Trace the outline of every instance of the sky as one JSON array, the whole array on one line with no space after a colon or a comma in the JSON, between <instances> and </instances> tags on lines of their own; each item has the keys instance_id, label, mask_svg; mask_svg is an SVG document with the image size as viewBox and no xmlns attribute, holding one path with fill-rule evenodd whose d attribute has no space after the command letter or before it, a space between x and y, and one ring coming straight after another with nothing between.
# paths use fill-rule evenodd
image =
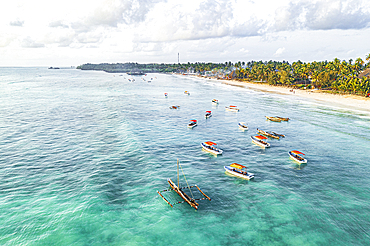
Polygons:
<instances>
[{"instance_id":1,"label":"sky","mask_svg":"<svg viewBox=\"0 0 370 246\"><path fill-rule=\"evenodd\" d=\"M65 0L61 1L45 0L13 0L0 2L0 66L76 66L86 63L122 63L127 62L150 63L178 63L178 53L180 63L195 62L210 62L267 61L272 60L293 62L299 60L306 62L330 60L337 58L344 60L364 58L370 53L370 0L180 0Z\"/></svg>"}]
</instances>

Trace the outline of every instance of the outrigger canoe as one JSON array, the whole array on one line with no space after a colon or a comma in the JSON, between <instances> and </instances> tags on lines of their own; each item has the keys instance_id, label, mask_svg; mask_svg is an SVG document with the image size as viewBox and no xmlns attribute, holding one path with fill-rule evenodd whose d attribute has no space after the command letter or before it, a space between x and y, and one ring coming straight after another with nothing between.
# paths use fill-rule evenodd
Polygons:
<instances>
[{"instance_id":1,"label":"outrigger canoe","mask_svg":"<svg viewBox=\"0 0 370 246\"><path fill-rule=\"evenodd\" d=\"M299 151L295 150L291 151L289 151L289 155L292 159L301 164L306 163L307 163L307 159L303 158L302 154L303 155L305 155L305 154Z\"/></svg>"},{"instance_id":2,"label":"outrigger canoe","mask_svg":"<svg viewBox=\"0 0 370 246\"><path fill-rule=\"evenodd\" d=\"M197 120L193 119L191 120L190 120L188 124L188 128L195 128L193 127L197 126Z\"/></svg>"},{"instance_id":3,"label":"outrigger canoe","mask_svg":"<svg viewBox=\"0 0 370 246\"><path fill-rule=\"evenodd\" d=\"M201 145L204 150L209 152L215 155L220 155L224 152L220 149L216 148L217 144L213 142L209 141L201 143Z\"/></svg>"},{"instance_id":4,"label":"outrigger canoe","mask_svg":"<svg viewBox=\"0 0 370 246\"><path fill-rule=\"evenodd\" d=\"M206 111L205 116L206 119L210 118L212 115L211 111Z\"/></svg>"},{"instance_id":5,"label":"outrigger canoe","mask_svg":"<svg viewBox=\"0 0 370 246\"><path fill-rule=\"evenodd\" d=\"M270 144L262 140L264 140L268 138L263 136L258 135L256 136L251 136L252 142L259 146L264 148L269 147L270 147Z\"/></svg>"},{"instance_id":6,"label":"outrigger canoe","mask_svg":"<svg viewBox=\"0 0 370 246\"><path fill-rule=\"evenodd\" d=\"M253 173L249 173L248 174L247 169L245 166L235 163L233 163L229 166L224 166L225 171L228 173L237 177L249 180L255 177Z\"/></svg>"},{"instance_id":7,"label":"outrigger canoe","mask_svg":"<svg viewBox=\"0 0 370 246\"><path fill-rule=\"evenodd\" d=\"M213 105L218 105L219 103L220 102L216 99L213 99L212 102Z\"/></svg>"},{"instance_id":8,"label":"outrigger canoe","mask_svg":"<svg viewBox=\"0 0 370 246\"><path fill-rule=\"evenodd\" d=\"M265 116L268 120L276 122L281 122L282 120L280 118L274 117Z\"/></svg>"},{"instance_id":9,"label":"outrigger canoe","mask_svg":"<svg viewBox=\"0 0 370 246\"><path fill-rule=\"evenodd\" d=\"M229 111L238 112L239 112L239 108L238 110L237 106L229 105L231 106L225 106L225 109Z\"/></svg>"},{"instance_id":10,"label":"outrigger canoe","mask_svg":"<svg viewBox=\"0 0 370 246\"><path fill-rule=\"evenodd\" d=\"M271 132L267 132L257 128L258 133L265 136L277 139L280 139L280 137L276 135Z\"/></svg>"},{"instance_id":11,"label":"outrigger canoe","mask_svg":"<svg viewBox=\"0 0 370 246\"><path fill-rule=\"evenodd\" d=\"M211 198L206 195L197 185L182 187L180 187L179 166L179 161L177 161L177 185L169 178L168 177L167 181L172 189L161 190L163 191L157 191L157 192L163 199L165 201L172 207L174 206L172 205L180 204L185 202L189 204L189 205L197 210L199 205L196 201L208 199L211 202ZM182 201L177 202L173 203L170 203L162 194L163 192L167 192L169 191L174 191L184 200ZM191 192L191 188L194 188L192 187L196 187L203 196L202 198L196 199L193 196L193 192ZM190 193L191 196L185 193L184 189L189 189ZM186 180L184 173L183 174Z\"/></svg>"},{"instance_id":12,"label":"outrigger canoe","mask_svg":"<svg viewBox=\"0 0 370 246\"><path fill-rule=\"evenodd\" d=\"M245 122L239 122L238 124L239 128L243 130L244 132L244 130L248 130L248 127Z\"/></svg>"}]
</instances>

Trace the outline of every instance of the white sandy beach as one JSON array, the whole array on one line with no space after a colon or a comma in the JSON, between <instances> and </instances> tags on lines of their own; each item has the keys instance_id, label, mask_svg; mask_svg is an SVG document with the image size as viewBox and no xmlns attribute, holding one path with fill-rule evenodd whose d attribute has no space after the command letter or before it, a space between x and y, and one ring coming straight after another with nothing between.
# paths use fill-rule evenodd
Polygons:
<instances>
[{"instance_id":1,"label":"white sandy beach","mask_svg":"<svg viewBox=\"0 0 370 246\"><path fill-rule=\"evenodd\" d=\"M329 104L333 106L337 106L342 108L353 109L357 110L364 111L370 114L370 98L360 97L362 96L348 95L332 94L321 92L317 90L298 90L294 89L294 92L291 92L291 88L280 86L273 86L266 84L260 83L256 83L244 82L233 80L216 80L222 83L237 86L241 86L250 89L267 92L280 94L284 94L299 97L309 98L318 102L323 103Z\"/></svg>"}]
</instances>

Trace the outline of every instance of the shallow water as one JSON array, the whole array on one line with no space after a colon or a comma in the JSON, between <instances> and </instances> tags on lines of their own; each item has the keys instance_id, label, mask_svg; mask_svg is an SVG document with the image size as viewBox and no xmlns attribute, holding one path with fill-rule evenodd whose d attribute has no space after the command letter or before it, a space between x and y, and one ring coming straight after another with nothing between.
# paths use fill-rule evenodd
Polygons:
<instances>
[{"instance_id":1,"label":"shallow water","mask_svg":"<svg viewBox=\"0 0 370 246\"><path fill-rule=\"evenodd\" d=\"M0 68L0 212L0 245L258 245L367 245L369 241L370 222L369 187L370 122L367 113L331 107L317 102L288 95L276 95L223 84L210 80L171 75L156 74L134 77L128 75L67 69L51 70L44 68ZM170 208L155 191L168 188L167 177L176 181L176 162L178 158L190 185L197 184L213 201L201 201L198 212L185 203ZM285 134L286 138L279 140L270 139L271 148L263 149L251 143L250 135L256 134L256 128ZM248 171L255 173L255 180L247 181L226 175L222 166L235 162L248 166ZM222 156L215 157L201 150L200 142L215 141L224 152ZM307 154L308 164L299 166L289 159L288 150L297 149ZM266 121L265 115L290 117L292 121L279 123ZM175 193L165 191L164 196L172 202L181 201ZM237 113L224 111L227 105L237 105L241 110ZM237 128L240 121L246 122L250 130L243 132ZM188 120L198 119L198 127L187 129ZM212 110L213 117L206 120L204 116L206 110ZM217 107L210 104L214 97L221 102ZM179 110L168 109L172 105L181 105ZM196 199L202 196L193 189ZM181 186L187 185L182 176ZM189 96L184 94L185 89L191 92ZM164 91L170 95L164 98Z\"/></svg>"}]
</instances>

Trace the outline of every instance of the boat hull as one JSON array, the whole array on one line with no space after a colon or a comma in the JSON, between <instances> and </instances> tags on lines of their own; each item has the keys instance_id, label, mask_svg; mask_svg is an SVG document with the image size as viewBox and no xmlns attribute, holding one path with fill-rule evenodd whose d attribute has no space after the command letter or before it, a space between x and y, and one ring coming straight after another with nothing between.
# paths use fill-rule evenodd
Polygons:
<instances>
[{"instance_id":1,"label":"boat hull","mask_svg":"<svg viewBox=\"0 0 370 246\"><path fill-rule=\"evenodd\" d=\"M300 164L304 164L307 163L307 159L303 158L302 159L304 160L301 160L297 158L290 152L289 153L290 158L294 160L295 161Z\"/></svg>"},{"instance_id":2,"label":"boat hull","mask_svg":"<svg viewBox=\"0 0 370 246\"><path fill-rule=\"evenodd\" d=\"M201 143L201 145L203 149L204 150L212 154L216 155L220 155L224 152L221 150L217 149L213 147L213 149L211 148L209 148L209 146L203 143Z\"/></svg>"},{"instance_id":3,"label":"boat hull","mask_svg":"<svg viewBox=\"0 0 370 246\"><path fill-rule=\"evenodd\" d=\"M227 173L240 178L244 179L249 180L253 178L254 178L254 174L250 173L244 174L232 170L234 169L229 166L224 166L224 168Z\"/></svg>"},{"instance_id":4,"label":"boat hull","mask_svg":"<svg viewBox=\"0 0 370 246\"><path fill-rule=\"evenodd\" d=\"M197 124L188 124L188 128L192 129L193 128L197 126Z\"/></svg>"},{"instance_id":5,"label":"boat hull","mask_svg":"<svg viewBox=\"0 0 370 246\"><path fill-rule=\"evenodd\" d=\"M263 148L271 147L270 146L270 144L268 143L265 144L263 143L258 140L251 137L253 143Z\"/></svg>"},{"instance_id":6,"label":"boat hull","mask_svg":"<svg viewBox=\"0 0 370 246\"><path fill-rule=\"evenodd\" d=\"M240 129L244 130L242 131L247 130L248 130L248 126L245 125L241 123L238 124L238 125Z\"/></svg>"},{"instance_id":7,"label":"boat hull","mask_svg":"<svg viewBox=\"0 0 370 246\"><path fill-rule=\"evenodd\" d=\"M282 120L278 118L274 117L270 117L266 116L267 119L274 122L281 122Z\"/></svg>"},{"instance_id":8,"label":"boat hull","mask_svg":"<svg viewBox=\"0 0 370 246\"><path fill-rule=\"evenodd\" d=\"M171 188L186 202L191 206L196 209L198 209L198 205L200 205L194 201L189 200L188 196L180 189L177 186L172 180L168 178L167 180Z\"/></svg>"},{"instance_id":9,"label":"boat hull","mask_svg":"<svg viewBox=\"0 0 370 246\"><path fill-rule=\"evenodd\" d=\"M235 112L239 112L239 109L235 108L230 108L226 107L224 108L228 111Z\"/></svg>"},{"instance_id":10,"label":"boat hull","mask_svg":"<svg viewBox=\"0 0 370 246\"><path fill-rule=\"evenodd\" d=\"M271 138L280 139L280 137L278 136L273 135L269 133L259 129L257 129L258 133L260 133L260 134Z\"/></svg>"}]
</instances>

